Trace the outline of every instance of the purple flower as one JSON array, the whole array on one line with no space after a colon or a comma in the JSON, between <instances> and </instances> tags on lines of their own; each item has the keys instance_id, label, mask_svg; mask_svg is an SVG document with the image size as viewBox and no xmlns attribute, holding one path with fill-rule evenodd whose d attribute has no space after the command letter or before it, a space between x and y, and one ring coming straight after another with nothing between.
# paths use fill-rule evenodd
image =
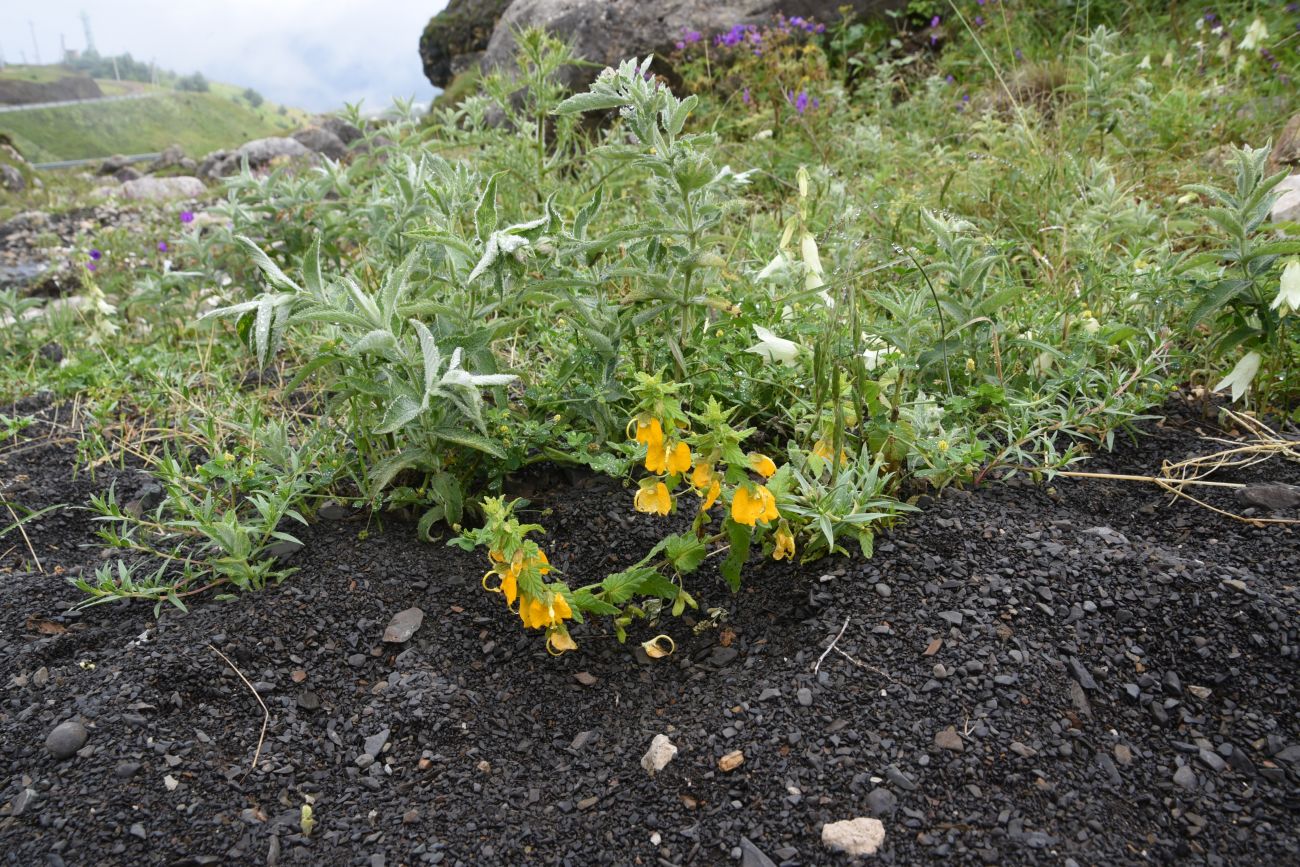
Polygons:
<instances>
[{"instance_id":1,"label":"purple flower","mask_svg":"<svg viewBox=\"0 0 1300 867\"><path fill-rule=\"evenodd\" d=\"M92 272L96 270L96 263L92 261L86 263L86 268Z\"/></svg>"},{"instance_id":2,"label":"purple flower","mask_svg":"<svg viewBox=\"0 0 1300 867\"><path fill-rule=\"evenodd\" d=\"M793 104L798 114L803 115L809 107L809 97L806 89L802 89L796 96L792 91L787 91L787 100Z\"/></svg>"},{"instance_id":3,"label":"purple flower","mask_svg":"<svg viewBox=\"0 0 1300 867\"><path fill-rule=\"evenodd\" d=\"M1023 52L1017 47L1014 51L1014 55L1017 61L1022 61L1024 58Z\"/></svg>"},{"instance_id":4,"label":"purple flower","mask_svg":"<svg viewBox=\"0 0 1300 867\"><path fill-rule=\"evenodd\" d=\"M945 80L947 84L951 85L955 83L955 79L954 75L950 73L946 76Z\"/></svg>"},{"instance_id":5,"label":"purple flower","mask_svg":"<svg viewBox=\"0 0 1300 867\"><path fill-rule=\"evenodd\" d=\"M91 259L98 261L102 256L102 252L98 249L92 248L89 253Z\"/></svg>"},{"instance_id":6,"label":"purple flower","mask_svg":"<svg viewBox=\"0 0 1300 867\"><path fill-rule=\"evenodd\" d=\"M180 221L184 224L188 224L194 221L194 212L189 210L183 210L180 215Z\"/></svg>"},{"instance_id":7,"label":"purple flower","mask_svg":"<svg viewBox=\"0 0 1300 867\"><path fill-rule=\"evenodd\" d=\"M168 246L166 240L158 242L157 249L161 252L168 252Z\"/></svg>"},{"instance_id":8,"label":"purple flower","mask_svg":"<svg viewBox=\"0 0 1300 867\"><path fill-rule=\"evenodd\" d=\"M982 16L978 15L974 17L974 24L978 27L984 26L985 22Z\"/></svg>"},{"instance_id":9,"label":"purple flower","mask_svg":"<svg viewBox=\"0 0 1300 867\"><path fill-rule=\"evenodd\" d=\"M981 6L985 5L986 0L977 0L978 5Z\"/></svg>"},{"instance_id":10,"label":"purple flower","mask_svg":"<svg viewBox=\"0 0 1300 867\"><path fill-rule=\"evenodd\" d=\"M685 49L686 45L684 41L679 41L674 45L679 52Z\"/></svg>"},{"instance_id":11,"label":"purple flower","mask_svg":"<svg viewBox=\"0 0 1300 867\"><path fill-rule=\"evenodd\" d=\"M693 44L701 41L703 37L701 32L687 29L682 32L683 41L687 44Z\"/></svg>"},{"instance_id":12,"label":"purple flower","mask_svg":"<svg viewBox=\"0 0 1300 867\"><path fill-rule=\"evenodd\" d=\"M751 104L751 96L749 87L744 87L742 94L742 100L745 105Z\"/></svg>"},{"instance_id":13,"label":"purple flower","mask_svg":"<svg viewBox=\"0 0 1300 867\"><path fill-rule=\"evenodd\" d=\"M930 28L936 28L940 25L941 21L940 16L936 15L930 21Z\"/></svg>"}]
</instances>

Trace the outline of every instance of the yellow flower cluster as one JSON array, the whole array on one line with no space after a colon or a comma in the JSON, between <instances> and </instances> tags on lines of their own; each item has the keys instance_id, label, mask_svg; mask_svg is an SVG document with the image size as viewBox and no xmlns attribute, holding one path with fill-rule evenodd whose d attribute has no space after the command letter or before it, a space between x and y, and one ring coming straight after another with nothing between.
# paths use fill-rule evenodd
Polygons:
<instances>
[{"instance_id":1,"label":"yellow flower cluster","mask_svg":"<svg viewBox=\"0 0 1300 867\"><path fill-rule=\"evenodd\" d=\"M636 511L666 516L673 509L674 499L669 483L675 485L683 477L702 500L700 510L705 513L722 498L725 473L718 470L717 465L722 457L722 450L715 447L707 454L693 455L690 446L683 440L665 435L663 423L651 413L644 413L629 423L629 435L646 447L644 468L655 476L644 479L634 497ZM750 527L777 521L781 518L774 495L766 485L747 479L736 484L730 496L730 517L734 522ZM795 555L794 539L787 523L782 519L775 538L774 558L778 560ZM777 466L771 458L759 452L751 452L747 457L747 468L767 480L777 472Z\"/></svg>"},{"instance_id":2,"label":"yellow flower cluster","mask_svg":"<svg viewBox=\"0 0 1300 867\"><path fill-rule=\"evenodd\" d=\"M540 577L548 574L551 569L546 553L530 541L507 561L502 551L494 548L489 551L489 557L494 567L482 577L484 589L504 595L508 606L513 610L515 601L520 600L517 612L526 628L547 629L547 648L554 653L577 649L563 622L574 615L566 598L560 593L542 586L542 594L521 593L520 579L531 572ZM494 575L497 580L495 586L489 583ZM532 553L525 554L525 549L532 549Z\"/></svg>"},{"instance_id":3,"label":"yellow flower cluster","mask_svg":"<svg viewBox=\"0 0 1300 867\"><path fill-rule=\"evenodd\" d=\"M667 440L660 420L652 416L644 415L634 420L636 441L645 445L647 449L644 464L646 471L659 476L683 475L691 468L692 458L689 446L682 440ZM671 511L673 499L668 487L663 481L646 480L634 497L634 507L639 511L651 514L666 515Z\"/></svg>"}]
</instances>

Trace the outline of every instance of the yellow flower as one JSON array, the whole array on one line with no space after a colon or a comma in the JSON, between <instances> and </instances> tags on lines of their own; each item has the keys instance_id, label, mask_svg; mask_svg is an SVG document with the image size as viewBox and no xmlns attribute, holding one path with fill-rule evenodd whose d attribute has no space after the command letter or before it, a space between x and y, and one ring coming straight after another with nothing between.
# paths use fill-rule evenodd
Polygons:
<instances>
[{"instance_id":1,"label":"yellow flower","mask_svg":"<svg viewBox=\"0 0 1300 867\"><path fill-rule=\"evenodd\" d=\"M572 610L563 596L557 593L549 593L546 599L532 597L522 601L520 607L519 614L526 628L548 628L562 624L563 619L572 618Z\"/></svg>"},{"instance_id":2,"label":"yellow flower","mask_svg":"<svg viewBox=\"0 0 1300 867\"><path fill-rule=\"evenodd\" d=\"M775 548L773 552L773 558L777 561L789 556L792 560L796 553L794 539L787 524L782 520L775 534Z\"/></svg>"},{"instance_id":3,"label":"yellow flower","mask_svg":"<svg viewBox=\"0 0 1300 867\"><path fill-rule=\"evenodd\" d=\"M692 487L698 490L708 487L713 479L713 470L711 465L704 462L696 463L689 482Z\"/></svg>"},{"instance_id":4,"label":"yellow flower","mask_svg":"<svg viewBox=\"0 0 1300 867\"><path fill-rule=\"evenodd\" d=\"M770 521L779 517L774 496L764 485L755 485L752 494L748 485L741 485L733 495L731 517L738 523L754 527L758 521Z\"/></svg>"},{"instance_id":5,"label":"yellow flower","mask_svg":"<svg viewBox=\"0 0 1300 867\"><path fill-rule=\"evenodd\" d=\"M811 454L828 462L832 462L832 442L822 437L814 445ZM840 451L840 463L846 463L848 459L847 453L843 450Z\"/></svg>"},{"instance_id":6,"label":"yellow flower","mask_svg":"<svg viewBox=\"0 0 1300 867\"><path fill-rule=\"evenodd\" d=\"M562 624L547 631L547 650L554 655L559 655L567 651L577 650L577 645Z\"/></svg>"},{"instance_id":7,"label":"yellow flower","mask_svg":"<svg viewBox=\"0 0 1300 867\"><path fill-rule=\"evenodd\" d=\"M950 446L949 442L945 439L938 440L937 447L941 453L949 451Z\"/></svg>"},{"instance_id":8,"label":"yellow flower","mask_svg":"<svg viewBox=\"0 0 1300 867\"><path fill-rule=\"evenodd\" d=\"M749 456L749 462L751 469L757 472L765 478L770 478L776 471L776 466L772 459L757 452L752 452Z\"/></svg>"},{"instance_id":9,"label":"yellow flower","mask_svg":"<svg viewBox=\"0 0 1300 867\"><path fill-rule=\"evenodd\" d=\"M648 448L644 464L647 471L656 474L662 474L666 472L668 463L669 455L668 448L661 446L657 446L652 444Z\"/></svg>"},{"instance_id":10,"label":"yellow flower","mask_svg":"<svg viewBox=\"0 0 1300 867\"><path fill-rule=\"evenodd\" d=\"M634 505L637 511L650 514L667 515L671 509L672 498L664 482L657 482L652 485L643 487L635 494Z\"/></svg>"},{"instance_id":11,"label":"yellow flower","mask_svg":"<svg viewBox=\"0 0 1300 867\"><path fill-rule=\"evenodd\" d=\"M667 463L667 456L664 444L664 435L660 421L656 418L642 416L635 420L636 429L635 440L646 445L647 449L645 464L647 470L656 473L662 473Z\"/></svg>"},{"instance_id":12,"label":"yellow flower","mask_svg":"<svg viewBox=\"0 0 1300 867\"><path fill-rule=\"evenodd\" d=\"M967 358L965 363L965 367L968 372L974 372L976 369L976 361L972 358Z\"/></svg>"},{"instance_id":13,"label":"yellow flower","mask_svg":"<svg viewBox=\"0 0 1300 867\"><path fill-rule=\"evenodd\" d=\"M671 452L666 454L666 462L667 472L671 474L679 474L684 473L691 467L691 454L688 445L683 442L678 442Z\"/></svg>"},{"instance_id":14,"label":"yellow flower","mask_svg":"<svg viewBox=\"0 0 1300 867\"><path fill-rule=\"evenodd\" d=\"M714 479L709 487L701 508L706 511L714 505L719 497L721 492L721 486L719 481Z\"/></svg>"}]
</instances>

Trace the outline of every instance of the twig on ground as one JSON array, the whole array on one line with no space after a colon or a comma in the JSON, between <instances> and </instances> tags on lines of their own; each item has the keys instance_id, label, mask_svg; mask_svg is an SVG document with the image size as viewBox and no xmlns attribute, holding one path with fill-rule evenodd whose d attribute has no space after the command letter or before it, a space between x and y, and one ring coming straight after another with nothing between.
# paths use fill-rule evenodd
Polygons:
<instances>
[{"instance_id":1,"label":"twig on ground","mask_svg":"<svg viewBox=\"0 0 1300 867\"><path fill-rule=\"evenodd\" d=\"M845 621L839 632L818 659L813 668L813 674L815 675L819 672L820 666L826 657L835 647L838 642L845 632L850 621L851 615Z\"/></svg>"},{"instance_id":2,"label":"twig on ground","mask_svg":"<svg viewBox=\"0 0 1300 867\"><path fill-rule=\"evenodd\" d=\"M263 710L264 716L261 732L249 772L256 768L260 755L269 721L269 710L253 686L226 655L209 643L207 646L223 660L230 667L249 689Z\"/></svg>"},{"instance_id":3,"label":"twig on ground","mask_svg":"<svg viewBox=\"0 0 1300 867\"><path fill-rule=\"evenodd\" d=\"M836 652L841 655L854 665L879 675L892 683L897 684L898 682L887 673L879 668L863 662L855 658L843 650L835 648Z\"/></svg>"}]
</instances>

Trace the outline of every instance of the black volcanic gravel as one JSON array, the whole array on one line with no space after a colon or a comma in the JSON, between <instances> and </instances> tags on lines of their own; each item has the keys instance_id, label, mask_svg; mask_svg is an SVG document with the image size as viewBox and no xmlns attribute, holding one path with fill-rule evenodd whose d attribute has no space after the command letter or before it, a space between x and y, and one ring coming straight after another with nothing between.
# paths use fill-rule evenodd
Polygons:
<instances>
[{"instance_id":1,"label":"black volcanic gravel","mask_svg":"<svg viewBox=\"0 0 1300 867\"><path fill-rule=\"evenodd\" d=\"M738 597L707 571L689 585L702 604L727 609L723 624L693 632L690 620L643 626L621 647L600 621L574 630L581 649L554 660L480 584L482 557L416 541L413 528L334 519L311 527L291 562L301 570L281 586L229 602L201 601L186 615L133 604L70 612L78 593L56 576L101 563L88 513L65 509L26 526L45 573L34 570L25 543L8 534L0 545L0 864L88 864L847 864L820 844L823 823L875 814L888 833L876 860L888 863L1093 864L1295 864L1300 846L1300 548L1294 528L1236 523L1136 483L1062 480L1036 487L1020 481L946 493L879 540L874 560L826 560L805 566L752 562ZM631 510L631 491L605 479L534 497L551 560L579 583L633 560L654 542L661 525ZM73 474L73 447L58 426L29 428L48 442L0 448L0 496L29 508L81 502L113 481L133 497L148 484L136 470ZM1140 473L1208 449L1191 414L1172 404L1169 419L1087 467ZM424 610L424 624L404 646L382 644L388 619L413 605ZM89 738L75 755L58 760L45 740L65 720L84 724ZM680 751L653 779L638 764L653 736L662 732ZM264 717L248 688L208 645L220 650L252 682L271 714L257 769L249 771ZM632 648L661 630L678 642L674 656L652 662ZM1242 480L1300 482L1300 467L1276 463L1252 469ZM744 764L723 774L717 759L738 749ZM815 662L847 621L842 638L814 675ZM309 837L299 824L308 801L317 824Z\"/></svg>"}]
</instances>

